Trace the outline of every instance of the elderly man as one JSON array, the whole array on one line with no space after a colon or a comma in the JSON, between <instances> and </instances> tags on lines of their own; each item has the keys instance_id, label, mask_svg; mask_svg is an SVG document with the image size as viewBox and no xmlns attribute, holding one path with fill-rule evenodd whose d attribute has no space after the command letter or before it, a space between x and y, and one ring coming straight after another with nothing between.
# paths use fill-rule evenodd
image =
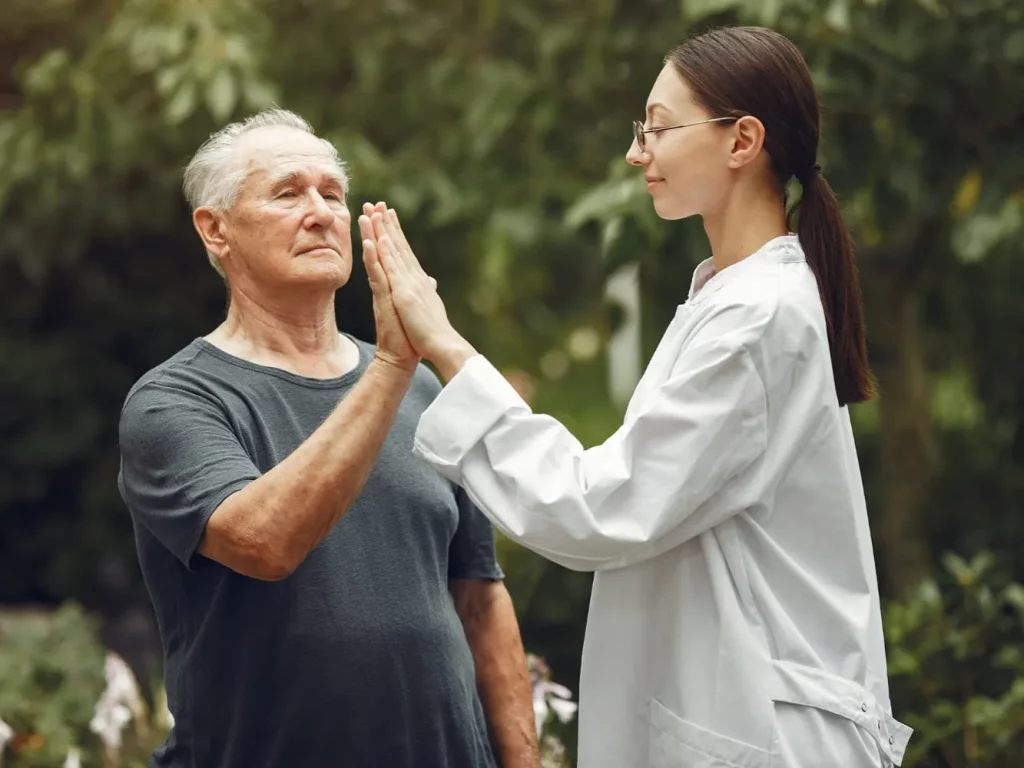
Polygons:
<instances>
[{"instance_id":1,"label":"elderly man","mask_svg":"<svg viewBox=\"0 0 1024 768\"><path fill-rule=\"evenodd\" d=\"M459 489L411 453L417 419L440 390L440 383L420 362L398 320L380 263L368 263L377 332L376 348L338 331L335 319L335 293L351 276L352 256L346 175L334 148L294 114L274 110L222 129L201 146L185 172L185 191L209 259L226 280L230 298L226 321L142 377L128 394L120 419L120 492L132 516L140 563L156 612L165 654L165 681L175 727L150 760L150 768L270 768L482 768L538 765L529 683L517 622L495 558L492 527Z\"/></svg>"}]
</instances>

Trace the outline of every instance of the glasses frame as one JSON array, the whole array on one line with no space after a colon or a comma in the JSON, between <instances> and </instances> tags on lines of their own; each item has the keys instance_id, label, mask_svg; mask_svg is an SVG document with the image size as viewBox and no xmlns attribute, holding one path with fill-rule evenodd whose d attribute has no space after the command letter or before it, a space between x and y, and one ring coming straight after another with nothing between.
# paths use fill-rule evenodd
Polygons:
<instances>
[{"instance_id":1,"label":"glasses frame","mask_svg":"<svg viewBox=\"0 0 1024 768\"><path fill-rule=\"evenodd\" d=\"M740 118L733 116L719 117L683 124L672 126L645 129L642 122L638 120L633 120L634 136L641 153L646 151L646 134L651 133L659 133L665 131L694 126L708 123L728 121L735 121Z\"/></svg>"}]
</instances>

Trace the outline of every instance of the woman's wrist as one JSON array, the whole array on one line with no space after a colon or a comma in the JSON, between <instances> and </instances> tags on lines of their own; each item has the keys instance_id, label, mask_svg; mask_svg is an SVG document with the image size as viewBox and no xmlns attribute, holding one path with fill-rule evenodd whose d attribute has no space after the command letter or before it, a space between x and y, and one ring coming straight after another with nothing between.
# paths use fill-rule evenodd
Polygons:
<instances>
[{"instance_id":1,"label":"woman's wrist","mask_svg":"<svg viewBox=\"0 0 1024 768\"><path fill-rule=\"evenodd\" d=\"M478 354L474 347L467 342L463 337L453 330L451 335L444 338L430 354L429 359L445 382L449 382L462 368L468 360Z\"/></svg>"}]
</instances>

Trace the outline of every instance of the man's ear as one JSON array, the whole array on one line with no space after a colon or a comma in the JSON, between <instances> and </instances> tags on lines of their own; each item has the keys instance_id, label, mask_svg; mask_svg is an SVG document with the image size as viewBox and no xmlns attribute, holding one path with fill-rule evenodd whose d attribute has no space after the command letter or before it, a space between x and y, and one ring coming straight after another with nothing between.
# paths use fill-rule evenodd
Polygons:
<instances>
[{"instance_id":1,"label":"man's ear","mask_svg":"<svg viewBox=\"0 0 1024 768\"><path fill-rule=\"evenodd\" d=\"M221 260L227 256L229 248L224 233L224 223L220 213L208 207L200 207L193 212L193 223L196 230L203 242L206 250Z\"/></svg>"},{"instance_id":2,"label":"man's ear","mask_svg":"<svg viewBox=\"0 0 1024 768\"><path fill-rule=\"evenodd\" d=\"M730 150L729 167L734 168L742 167L754 161L760 153L764 143L765 131L763 124L754 116L743 116L735 122L732 132L732 145Z\"/></svg>"}]
</instances>

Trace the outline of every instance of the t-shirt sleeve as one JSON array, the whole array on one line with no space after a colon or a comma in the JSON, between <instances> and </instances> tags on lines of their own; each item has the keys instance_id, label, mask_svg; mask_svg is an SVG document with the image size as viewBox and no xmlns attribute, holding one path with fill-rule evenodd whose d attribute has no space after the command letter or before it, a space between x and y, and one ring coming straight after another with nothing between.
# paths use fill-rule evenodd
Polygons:
<instances>
[{"instance_id":1,"label":"t-shirt sleeve","mask_svg":"<svg viewBox=\"0 0 1024 768\"><path fill-rule=\"evenodd\" d=\"M480 510L475 506L461 487L456 486L456 495L459 514L459 523L449 547L449 579L472 579L501 580L505 576L497 561L493 526Z\"/></svg>"},{"instance_id":2,"label":"t-shirt sleeve","mask_svg":"<svg viewBox=\"0 0 1024 768\"><path fill-rule=\"evenodd\" d=\"M225 409L215 399L204 394L155 383L147 383L131 394L122 411L119 427L121 463L119 491L135 522L143 526L182 563L190 568L207 522L222 501L261 476L231 427Z\"/></svg>"}]
</instances>

